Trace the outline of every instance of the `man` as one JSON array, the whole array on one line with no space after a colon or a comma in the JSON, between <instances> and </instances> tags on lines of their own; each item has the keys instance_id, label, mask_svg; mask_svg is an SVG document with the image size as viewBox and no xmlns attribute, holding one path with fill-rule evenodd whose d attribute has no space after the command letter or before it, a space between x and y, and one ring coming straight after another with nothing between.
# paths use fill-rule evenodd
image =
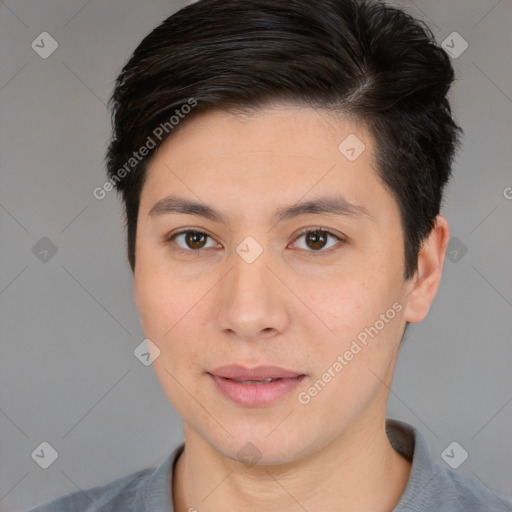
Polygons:
<instances>
[{"instance_id":1,"label":"man","mask_svg":"<svg viewBox=\"0 0 512 512\"><path fill-rule=\"evenodd\" d=\"M119 75L112 99L113 137L106 157L110 182L122 195L126 213L128 257L134 276L135 300L160 384L183 420L185 442L173 450L159 468L143 470L98 487L59 498L33 511L259 511L498 511L512 510L512 501L432 461L424 438L414 427L386 417L386 407L400 345L407 324L424 320L438 289L450 230L439 210L461 129L454 123L446 96L454 77L449 59L428 30L403 12L378 2L349 0L201 0L167 19L143 40Z\"/></svg>"}]
</instances>

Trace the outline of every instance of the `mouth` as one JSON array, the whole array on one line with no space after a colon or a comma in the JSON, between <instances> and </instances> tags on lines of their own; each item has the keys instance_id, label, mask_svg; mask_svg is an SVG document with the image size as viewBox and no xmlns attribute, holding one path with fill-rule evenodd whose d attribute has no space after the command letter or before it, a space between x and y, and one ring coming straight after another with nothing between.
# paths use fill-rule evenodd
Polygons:
<instances>
[{"instance_id":1,"label":"mouth","mask_svg":"<svg viewBox=\"0 0 512 512\"><path fill-rule=\"evenodd\" d=\"M283 380L280 378L270 378L263 380L250 380L232 379L221 377L227 380L232 380L235 382L237 382L245 384L253 384L260 385L265 383L274 382L278 380Z\"/></svg>"},{"instance_id":2,"label":"mouth","mask_svg":"<svg viewBox=\"0 0 512 512\"><path fill-rule=\"evenodd\" d=\"M217 390L236 404L251 407L267 405L272 404L285 395L289 394L294 389L306 378L306 374L296 372L273 366L263 366L252 369L248 369L237 365L232 365L215 369L215 370L207 373L216 385Z\"/></svg>"},{"instance_id":3,"label":"mouth","mask_svg":"<svg viewBox=\"0 0 512 512\"><path fill-rule=\"evenodd\" d=\"M275 366L260 366L250 369L240 365L227 365L225 366L219 367L209 373L216 376L238 381L264 381L299 377L300 375L304 375L303 373L290 370Z\"/></svg>"}]
</instances>

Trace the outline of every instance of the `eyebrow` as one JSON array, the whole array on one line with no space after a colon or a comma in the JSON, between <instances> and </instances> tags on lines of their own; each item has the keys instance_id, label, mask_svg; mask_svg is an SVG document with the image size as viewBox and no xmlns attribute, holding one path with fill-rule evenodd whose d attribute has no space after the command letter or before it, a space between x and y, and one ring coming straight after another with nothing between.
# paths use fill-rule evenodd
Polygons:
<instances>
[{"instance_id":1,"label":"eyebrow","mask_svg":"<svg viewBox=\"0 0 512 512\"><path fill-rule=\"evenodd\" d=\"M282 207L276 210L273 216L273 223L283 222L299 216L310 214L332 214L351 217L364 217L373 218L365 207L351 203L341 196L323 196L304 202L296 203L292 205ZM184 214L200 216L218 223L228 224L228 219L225 214L204 203L199 202L171 195L164 198L156 202L148 213L148 217L156 217L169 214Z\"/></svg>"}]
</instances>

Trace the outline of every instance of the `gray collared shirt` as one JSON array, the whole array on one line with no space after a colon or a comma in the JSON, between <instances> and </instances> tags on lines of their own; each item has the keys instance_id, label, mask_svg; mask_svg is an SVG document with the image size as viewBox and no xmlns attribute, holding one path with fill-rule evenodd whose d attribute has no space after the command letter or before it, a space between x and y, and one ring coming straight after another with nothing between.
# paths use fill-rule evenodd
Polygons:
<instances>
[{"instance_id":1,"label":"gray collared shirt","mask_svg":"<svg viewBox=\"0 0 512 512\"><path fill-rule=\"evenodd\" d=\"M512 498L497 494L482 484L472 480L442 465L432 461L425 438L416 428L404 422L392 419L386 419L386 430L389 440L396 451L412 462L411 473L405 490L393 512L512 512ZM173 512L172 490L170 485L175 462L184 449L183 443L171 451L158 467L143 469L102 485L74 492L32 508L29 512Z\"/></svg>"}]
</instances>

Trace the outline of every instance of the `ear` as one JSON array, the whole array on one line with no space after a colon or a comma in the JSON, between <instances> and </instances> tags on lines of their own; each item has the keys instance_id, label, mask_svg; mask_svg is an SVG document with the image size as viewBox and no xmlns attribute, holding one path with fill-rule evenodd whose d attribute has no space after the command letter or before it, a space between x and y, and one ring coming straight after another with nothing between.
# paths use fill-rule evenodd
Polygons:
<instances>
[{"instance_id":1,"label":"ear","mask_svg":"<svg viewBox=\"0 0 512 512\"><path fill-rule=\"evenodd\" d=\"M444 217L439 214L436 218L435 225L428 237L424 241L420 249L418 256L418 264L416 273L410 281L405 312L405 320L411 323L420 322L427 316L430 306L434 299L438 289L442 273L446 250L448 245L450 232L448 223Z\"/></svg>"}]
</instances>

